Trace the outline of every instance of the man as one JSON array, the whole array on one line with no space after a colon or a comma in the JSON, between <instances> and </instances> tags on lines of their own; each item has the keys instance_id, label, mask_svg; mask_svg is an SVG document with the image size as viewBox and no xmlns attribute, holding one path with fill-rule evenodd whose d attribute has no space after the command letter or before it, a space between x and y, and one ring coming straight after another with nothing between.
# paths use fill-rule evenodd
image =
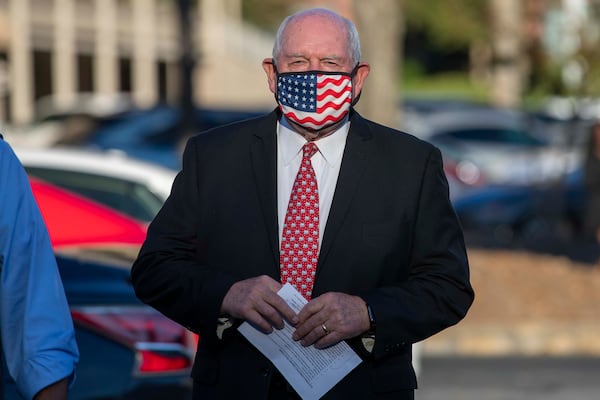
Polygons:
<instances>
[{"instance_id":1,"label":"man","mask_svg":"<svg viewBox=\"0 0 600 400\"><path fill-rule=\"evenodd\" d=\"M194 398L294 398L294 394L267 359L234 329L244 320L266 333L283 327L285 319L295 326L294 340L303 346L327 347L344 340L359 353L364 360L325 395L324 399L413 398L417 382L411 364L411 345L463 319L473 299L462 233L450 203L440 153L434 147L408 135L363 119L351 107L358 99L370 67L360 60L360 46L354 24L329 10L309 9L286 18L278 31L272 57L263 61L269 85L280 106L267 116L215 129L190 139L185 150L182 170L175 180L171 196L150 226L147 239L131 272L138 297L201 336L193 372ZM283 282L291 282L310 302L296 315L277 294ZM227 317L234 327L226 330L218 324Z\"/></svg>"},{"instance_id":2,"label":"man","mask_svg":"<svg viewBox=\"0 0 600 400\"><path fill-rule=\"evenodd\" d=\"M47 400L58 400L67 399L69 381L73 380L79 355L75 340L73 324L47 231L30 186L26 173L14 153L0 135L0 326L3 358L20 394L26 399ZM2 387L0 383L0 399L2 396Z\"/></svg>"}]
</instances>

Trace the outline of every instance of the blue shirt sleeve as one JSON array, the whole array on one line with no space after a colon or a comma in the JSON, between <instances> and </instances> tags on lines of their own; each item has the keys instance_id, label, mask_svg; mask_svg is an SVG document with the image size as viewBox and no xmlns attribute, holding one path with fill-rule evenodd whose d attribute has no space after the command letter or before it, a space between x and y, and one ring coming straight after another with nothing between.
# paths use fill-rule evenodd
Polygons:
<instances>
[{"instance_id":1,"label":"blue shirt sleeve","mask_svg":"<svg viewBox=\"0 0 600 400\"><path fill-rule=\"evenodd\" d=\"M2 345L9 372L15 381L19 392L29 400L43 388L66 377L73 379L79 356L69 309L46 227L32 193L28 178L20 162L8 144L0 139L0 322Z\"/></svg>"}]
</instances>

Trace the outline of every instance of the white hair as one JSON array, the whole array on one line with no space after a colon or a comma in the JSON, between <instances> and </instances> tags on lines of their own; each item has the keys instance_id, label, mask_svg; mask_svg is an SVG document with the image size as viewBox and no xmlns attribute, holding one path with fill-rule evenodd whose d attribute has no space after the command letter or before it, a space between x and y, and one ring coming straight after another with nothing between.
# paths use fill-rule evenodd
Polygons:
<instances>
[{"instance_id":1,"label":"white hair","mask_svg":"<svg viewBox=\"0 0 600 400\"><path fill-rule=\"evenodd\" d=\"M275 63L281 52L284 32L288 25L291 21L305 16L314 15L320 15L328 17L332 19L337 19L341 20L346 28L348 51L352 65L355 65L359 63L361 59L361 50L358 32L353 22L332 11L321 8L314 8L312 9L304 10L291 15L285 18L282 22L277 31L274 46L272 52L272 56Z\"/></svg>"}]
</instances>

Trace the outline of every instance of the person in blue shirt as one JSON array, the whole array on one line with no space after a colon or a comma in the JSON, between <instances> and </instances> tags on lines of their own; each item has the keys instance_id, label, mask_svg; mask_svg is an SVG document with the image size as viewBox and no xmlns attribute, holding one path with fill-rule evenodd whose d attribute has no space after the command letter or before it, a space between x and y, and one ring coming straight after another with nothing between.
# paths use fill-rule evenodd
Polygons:
<instances>
[{"instance_id":1,"label":"person in blue shirt","mask_svg":"<svg viewBox=\"0 0 600 400\"><path fill-rule=\"evenodd\" d=\"M17 391L27 400L67 399L69 383L75 378L75 370L79 357L71 316L46 227L34 197L24 168L10 147L0 136L0 328L3 356L10 375L16 382Z\"/></svg>"}]
</instances>

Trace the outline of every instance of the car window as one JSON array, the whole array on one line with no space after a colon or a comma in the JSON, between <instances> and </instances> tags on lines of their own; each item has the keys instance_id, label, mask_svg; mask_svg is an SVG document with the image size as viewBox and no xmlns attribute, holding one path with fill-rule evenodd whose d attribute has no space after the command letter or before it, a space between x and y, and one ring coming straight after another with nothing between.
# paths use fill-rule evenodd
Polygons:
<instances>
[{"instance_id":1,"label":"car window","mask_svg":"<svg viewBox=\"0 0 600 400\"><path fill-rule=\"evenodd\" d=\"M137 219L143 221L150 221L158 212L163 203L161 199L142 184L118 178L79 172L35 167L25 167L28 174L89 198Z\"/></svg>"},{"instance_id":2,"label":"car window","mask_svg":"<svg viewBox=\"0 0 600 400\"><path fill-rule=\"evenodd\" d=\"M488 128L478 128L474 129L465 129L448 131L435 136L442 141L444 137L464 141L473 141L480 142L504 144L528 146L538 146L543 145L543 142L521 130L514 129Z\"/></svg>"}]
</instances>

